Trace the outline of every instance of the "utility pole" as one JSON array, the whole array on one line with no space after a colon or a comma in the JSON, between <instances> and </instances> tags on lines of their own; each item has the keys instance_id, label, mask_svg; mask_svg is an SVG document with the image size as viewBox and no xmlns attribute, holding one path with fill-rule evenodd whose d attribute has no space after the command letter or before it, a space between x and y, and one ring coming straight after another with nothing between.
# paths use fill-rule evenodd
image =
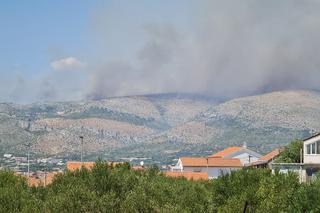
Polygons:
<instances>
[{"instance_id":1,"label":"utility pole","mask_svg":"<svg viewBox=\"0 0 320 213\"><path fill-rule=\"evenodd\" d=\"M30 152L31 142L29 142L26 144L27 150L27 177L28 183L29 185L30 173ZM29 118L28 121L28 125L26 129L27 132L31 134L31 118Z\"/></svg>"},{"instance_id":2,"label":"utility pole","mask_svg":"<svg viewBox=\"0 0 320 213\"><path fill-rule=\"evenodd\" d=\"M207 171L208 175L209 175L208 170L208 156L206 159L206 165L207 169L206 167Z\"/></svg>"},{"instance_id":3,"label":"utility pole","mask_svg":"<svg viewBox=\"0 0 320 213\"><path fill-rule=\"evenodd\" d=\"M46 182L47 176L46 167L44 170L44 186L48 185L47 184L47 180Z\"/></svg>"},{"instance_id":4,"label":"utility pole","mask_svg":"<svg viewBox=\"0 0 320 213\"><path fill-rule=\"evenodd\" d=\"M83 164L83 143L84 137L82 136L80 136L81 144L81 164Z\"/></svg>"}]
</instances>

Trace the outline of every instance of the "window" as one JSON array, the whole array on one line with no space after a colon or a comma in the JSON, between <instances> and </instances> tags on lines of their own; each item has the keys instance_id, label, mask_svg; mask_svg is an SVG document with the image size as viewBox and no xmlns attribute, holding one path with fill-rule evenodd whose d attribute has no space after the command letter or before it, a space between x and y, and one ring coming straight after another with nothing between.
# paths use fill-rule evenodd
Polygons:
<instances>
[{"instance_id":1,"label":"window","mask_svg":"<svg viewBox=\"0 0 320 213\"><path fill-rule=\"evenodd\" d=\"M193 172L201 172L201 168L195 168L194 167Z\"/></svg>"},{"instance_id":2,"label":"window","mask_svg":"<svg viewBox=\"0 0 320 213\"><path fill-rule=\"evenodd\" d=\"M306 150L307 148L306 153L309 154L320 154L320 141L306 145Z\"/></svg>"},{"instance_id":3,"label":"window","mask_svg":"<svg viewBox=\"0 0 320 213\"><path fill-rule=\"evenodd\" d=\"M317 152L315 153L320 154L320 141L317 141L317 149L316 147L317 151Z\"/></svg>"},{"instance_id":4,"label":"window","mask_svg":"<svg viewBox=\"0 0 320 213\"><path fill-rule=\"evenodd\" d=\"M311 154L316 154L316 145L317 144L313 143L311 145Z\"/></svg>"}]
</instances>

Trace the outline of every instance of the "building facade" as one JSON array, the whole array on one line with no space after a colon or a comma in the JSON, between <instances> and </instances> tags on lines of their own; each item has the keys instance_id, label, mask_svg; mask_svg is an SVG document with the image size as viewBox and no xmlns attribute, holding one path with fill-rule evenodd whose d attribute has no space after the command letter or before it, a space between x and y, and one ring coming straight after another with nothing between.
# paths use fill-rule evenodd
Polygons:
<instances>
[{"instance_id":1,"label":"building facade","mask_svg":"<svg viewBox=\"0 0 320 213\"><path fill-rule=\"evenodd\" d=\"M177 166L172 167L172 171L175 172L184 172L191 173L189 172L200 173L207 173L209 179L213 179L225 174L229 173L234 170L241 169L243 166L240 160L235 158L230 159L214 158L209 157L205 158L183 157L181 157L176 165Z\"/></svg>"}]
</instances>

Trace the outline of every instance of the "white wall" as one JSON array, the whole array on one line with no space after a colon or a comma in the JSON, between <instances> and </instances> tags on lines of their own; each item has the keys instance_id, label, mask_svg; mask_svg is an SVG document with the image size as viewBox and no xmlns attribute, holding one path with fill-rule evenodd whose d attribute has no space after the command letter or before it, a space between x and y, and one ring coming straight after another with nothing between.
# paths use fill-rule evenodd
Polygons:
<instances>
[{"instance_id":1,"label":"white wall","mask_svg":"<svg viewBox=\"0 0 320 213\"><path fill-rule=\"evenodd\" d=\"M311 144L312 143L317 143L315 142L320 141L320 136L319 136L312 138L308 140L304 141L304 148L303 146L304 152L304 159L303 159L305 164L320 164L320 154L307 154L307 145Z\"/></svg>"},{"instance_id":2,"label":"white wall","mask_svg":"<svg viewBox=\"0 0 320 213\"><path fill-rule=\"evenodd\" d=\"M304 157L304 163L307 164L320 164L320 154L305 154Z\"/></svg>"},{"instance_id":3,"label":"white wall","mask_svg":"<svg viewBox=\"0 0 320 213\"><path fill-rule=\"evenodd\" d=\"M171 168L172 171L179 171L179 172L183 170L181 169L183 169L181 160L179 159L177 163L174 167Z\"/></svg>"},{"instance_id":4,"label":"white wall","mask_svg":"<svg viewBox=\"0 0 320 213\"><path fill-rule=\"evenodd\" d=\"M219 176L223 174L221 173L226 174L231 172L231 171L239 169L239 168L220 167L187 167L183 167L183 171L194 172L203 172L207 173L208 172L209 179L217 178Z\"/></svg>"},{"instance_id":5,"label":"white wall","mask_svg":"<svg viewBox=\"0 0 320 213\"><path fill-rule=\"evenodd\" d=\"M249 155L251 156L250 159L251 164L253 162L255 162L259 160L259 158L253 156L248 153L244 153L237 155L232 158L236 158L240 159L241 162L244 166L244 164L248 164L249 162Z\"/></svg>"}]
</instances>

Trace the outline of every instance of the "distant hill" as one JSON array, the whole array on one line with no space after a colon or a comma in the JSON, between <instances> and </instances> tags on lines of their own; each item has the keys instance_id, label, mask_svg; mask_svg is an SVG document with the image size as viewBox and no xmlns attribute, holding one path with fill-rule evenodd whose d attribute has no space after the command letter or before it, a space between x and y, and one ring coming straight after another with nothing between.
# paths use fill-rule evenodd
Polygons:
<instances>
[{"instance_id":1,"label":"distant hill","mask_svg":"<svg viewBox=\"0 0 320 213\"><path fill-rule=\"evenodd\" d=\"M181 155L204 155L231 145L238 145L244 142L260 152L266 152L274 148L285 144L294 139L308 136L320 130L320 93L312 91L283 91L241 98L221 103L204 96L192 95L163 94L140 96L120 97L91 101L51 103L39 103L24 105L5 103L0 104L0 149L2 153L7 152L24 153L26 148L24 144L31 141L34 154L63 156L69 158L78 158L80 149L79 136L83 134L85 141L86 158L94 158L100 157L113 160L146 158L151 162L170 163Z\"/></svg>"}]
</instances>

